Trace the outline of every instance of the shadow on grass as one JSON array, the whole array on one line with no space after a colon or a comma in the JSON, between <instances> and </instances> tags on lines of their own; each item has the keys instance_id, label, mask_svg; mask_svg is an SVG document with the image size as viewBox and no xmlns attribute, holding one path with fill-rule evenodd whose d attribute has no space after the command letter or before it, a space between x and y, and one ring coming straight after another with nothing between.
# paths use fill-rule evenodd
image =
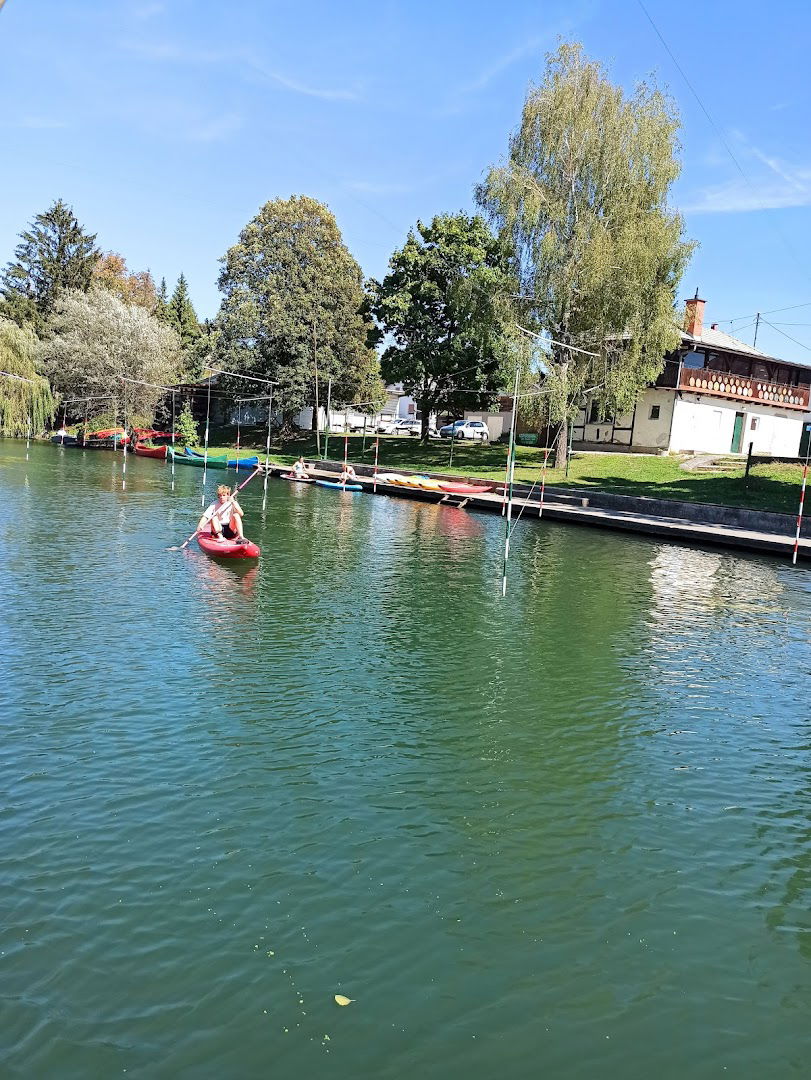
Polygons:
<instances>
[{"instance_id":1,"label":"shadow on grass","mask_svg":"<svg viewBox=\"0 0 811 1080\"><path fill-rule=\"evenodd\" d=\"M571 486L583 486L613 494L700 503L707 503L784 513L797 513L799 490L797 481L752 475L747 479L741 476L699 476L684 474L683 478L659 481L635 480L619 476L580 476ZM565 487L567 482L556 480L555 486Z\"/></svg>"}]
</instances>

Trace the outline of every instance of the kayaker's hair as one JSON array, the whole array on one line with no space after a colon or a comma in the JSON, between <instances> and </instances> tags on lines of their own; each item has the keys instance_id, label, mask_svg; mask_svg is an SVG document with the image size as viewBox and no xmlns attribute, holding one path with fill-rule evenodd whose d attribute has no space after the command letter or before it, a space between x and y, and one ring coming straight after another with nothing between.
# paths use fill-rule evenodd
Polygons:
<instances>
[{"instance_id":1,"label":"kayaker's hair","mask_svg":"<svg viewBox=\"0 0 811 1080\"><path fill-rule=\"evenodd\" d=\"M231 489L228 485L222 484L218 486L217 491L217 496L227 495L231 495Z\"/></svg>"}]
</instances>

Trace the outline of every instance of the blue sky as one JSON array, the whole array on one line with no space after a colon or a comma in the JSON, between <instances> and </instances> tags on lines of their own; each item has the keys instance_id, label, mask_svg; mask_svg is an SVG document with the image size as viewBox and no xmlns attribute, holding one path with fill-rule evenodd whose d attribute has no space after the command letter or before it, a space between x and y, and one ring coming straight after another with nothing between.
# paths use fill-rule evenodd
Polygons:
<instances>
[{"instance_id":1,"label":"blue sky","mask_svg":"<svg viewBox=\"0 0 811 1080\"><path fill-rule=\"evenodd\" d=\"M645 6L716 126L712 126L636 0L508 0L502 3L396 0L290 3L237 0L219 4L198 0L70 0L8 0L0 13L3 169L0 178L0 264L10 259L19 232L58 196L67 200L104 249L123 253L132 270L148 269L171 285L185 272L199 316L216 314L218 260L264 201L305 193L328 203L365 274L378 277L416 219L472 207L472 187L504 153L529 83L542 77L544 56L560 38L580 41L626 89L653 72L674 96L682 113L683 172L672 199L686 215L688 235L701 243L682 283L681 300L698 289L707 302L706 318L752 342L754 312L766 312L757 346L788 359L811 363L811 82L808 77L811 8L796 0L770 5L722 0L645 1Z\"/></svg>"}]
</instances>

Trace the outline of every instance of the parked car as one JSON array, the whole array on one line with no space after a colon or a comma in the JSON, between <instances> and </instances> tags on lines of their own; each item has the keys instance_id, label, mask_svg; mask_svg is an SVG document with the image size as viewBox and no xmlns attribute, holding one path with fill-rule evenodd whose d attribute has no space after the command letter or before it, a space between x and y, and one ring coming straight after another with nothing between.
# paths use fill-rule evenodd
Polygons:
<instances>
[{"instance_id":1,"label":"parked car","mask_svg":"<svg viewBox=\"0 0 811 1080\"><path fill-rule=\"evenodd\" d=\"M376 429L373 421L373 417L368 417L365 424L363 418L350 420L348 424L348 431L351 433L363 433L364 429L368 433L373 433Z\"/></svg>"},{"instance_id":2,"label":"parked car","mask_svg":"<svg viewBox=\"0 0 811 1080\"><path fill-rule=\"evenodd\" d=\"M394 420L387 419L380 422L377 429L379 433L403 436L407 435L419 437L422 432L422 425L420 420L413 418L401 418ZM436 436L437 432L434 424L429 424L429 436Z\"/></svg>"},{"instance_id":3,"label":"parked car","mask_svg":"<svg viewBox=\"0 0 811 1080\"><path fill-rule=\"evenodd\" d=\"M391 417L382 417L378 423L377 428L377 432L381 434L392 434L394 430L397 420Z\"/></svg>"},{"instance_id":4,"label":"parked car","mask_svg":"<svg viewBox=\"0 0 811 1080\"><path fill-rule=\"evenodd\" d=\"M422 436L422 424L421 420L410 418L397 420L393 433L399 435L410 435L418 437ZM428 432L428 436L437 436L437 431L434 425L429 423Z\"/></svg>"},{"instance_id":5,"label":"parked car","mask_svg":"<svg viewBox=\"0 0 811 1080\"><path fill-rule=\"evenodd\" d=\"M489 441L489 432L486 424L482 421L470 420L457 420L452 423L444 426L439 431L440 438L448 438L474 440L485 442Z\"/></svg>"}]
</instances>

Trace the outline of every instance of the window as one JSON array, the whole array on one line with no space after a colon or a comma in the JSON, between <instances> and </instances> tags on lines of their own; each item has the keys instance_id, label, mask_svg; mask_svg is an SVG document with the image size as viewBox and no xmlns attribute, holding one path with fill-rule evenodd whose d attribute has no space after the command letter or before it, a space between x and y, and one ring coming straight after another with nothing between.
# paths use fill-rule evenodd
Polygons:
<instances>
[{"instance_id":1,"label":"window","mask_svg":"<svg viewBox=\"0 0 811 1080\"><path fill-rule=\"evenodd\" d=\"M654 420L658 420L660 417L660 405L652 405L650 409L650 414L649 419Z\"/></svg>"},{"instance_id":2,"label":"window","mask_svg":"<svg viewBox=\"0 0 811 1080\"><path fill-rule=\"evenodd\" d=\"M758 418L754 417L751 418L750 429L751 431L757 430L758 424Z\"/></svg>"},{"instance_id":3,"label":"window","mask_svg":"<svg viewBox=\"0 0 811 1080\"><path fill-rule=\"evenodd\" d=\"M591 404L590 411L588 419L588 423L593 424L599 422L599 405L597 401L593 401Z\"/></svg>"},{"instance_id":4,"label":"window","mask_svg":"<svg viewBox=\"0 0 811 1080\"><path fill-rule=\"evenodd\" d=\"M685 368L696 369L702 369L705 365L705 356L703 352L695 350L685 354L683 361L683 365Z\"/></svg>"}]
</instances>

